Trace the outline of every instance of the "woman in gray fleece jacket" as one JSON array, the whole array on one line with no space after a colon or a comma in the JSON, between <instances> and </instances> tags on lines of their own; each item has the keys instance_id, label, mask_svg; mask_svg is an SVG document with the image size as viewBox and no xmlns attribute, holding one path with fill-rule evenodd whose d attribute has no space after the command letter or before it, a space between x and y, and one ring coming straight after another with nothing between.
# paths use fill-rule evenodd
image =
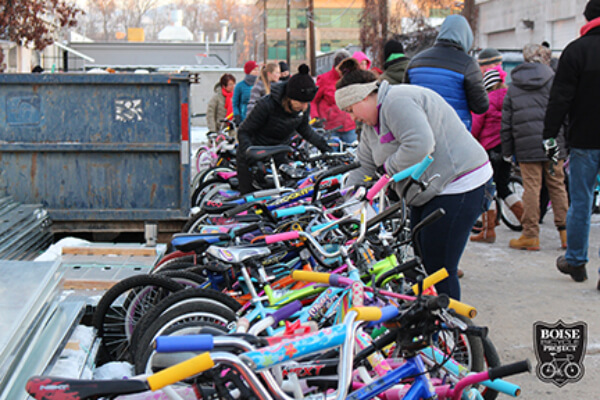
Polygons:
<instances>
[{"instance_id":1,"label":"woman in gray fleece jacket","mask_svg":"<svg viewBox=\"0 0 600 400\"><path fill-rule=\"evenodd\" d=\"M411 213L410 220L414 226L438 208L443 208L447 214L436 222L426 227L417 238L423 253L422 258L427 272L432 273L443 267L449 271L449 277L436 285L438 291L460 301L460 287L457 274L458 265L473 225L481 211L484 203L484 187L493 175L486 151L472 136L451 106L438 94L427 88L405 85L390 85L386 82L378 83L372 73L346 66L346 72L337 84L336 103L340 109L349 113L354 120L362 122L364 126L357 154L362 167L350 173L348 185L360 185L365 176L374 176L377 172L392 175L419 162L430 153L434 160L422 177L423 182L435 177L424 192L414 185L409 189L407 200ZM401 194L402 181L395 191Z\"/></svg>"}]
</instances>

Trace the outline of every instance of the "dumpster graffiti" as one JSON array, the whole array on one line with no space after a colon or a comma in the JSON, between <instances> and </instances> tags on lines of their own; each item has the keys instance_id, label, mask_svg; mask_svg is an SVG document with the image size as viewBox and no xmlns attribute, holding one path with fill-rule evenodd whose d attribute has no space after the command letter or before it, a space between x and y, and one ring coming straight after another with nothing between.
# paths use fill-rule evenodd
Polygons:
<instances>
[{"instance_id":1,"label":"dumpster graffiti","mask_svg":"<svg viewBox=\"0 0 600 400\"><path fill-rule=\"evenodd\" d=\"M115 119L122 122L141 121L143 116L143 111L141 105L141 99L136 99L132 100L115 100Z\"/></svg>"}]
</instances>

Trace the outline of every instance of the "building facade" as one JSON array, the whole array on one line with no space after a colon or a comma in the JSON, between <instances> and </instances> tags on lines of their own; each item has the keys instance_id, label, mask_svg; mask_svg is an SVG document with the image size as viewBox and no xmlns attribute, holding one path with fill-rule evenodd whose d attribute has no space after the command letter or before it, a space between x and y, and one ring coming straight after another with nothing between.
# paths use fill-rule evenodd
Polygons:
<instances>
[{"instance_id":1,"label":"building facade","mask_svg":"<svg viewBox=\"0 0 600 400\"><path fill-rule=\"evenodd\" d=\"M314 0L314 17L316 54L331 52L352 45L359 45L360 19L364 3L360 1L346 0ZM308 60L309 54L309 34L308 27L309 21L307 0L290 1L291 10L290 15L290 49L293 72L296 66ZM267 32L268 60L286 60L286 1L267 1ZM262 6L264 1L259 1L256 6ZM260 53L258 59L262 58Z\"/></svg>"},{"instance_id":2,"label":"building facade","mask_svg":"<svg viewBox=\"0 0 600 400\"><path fill-rule=\"evenodd\" d=\"M475 0L478 8L478 16L475 46L481 48L491 47L507 50L520 50L525 44L548 42L555 52L560 52L566 45L579 36L579 29L586 23L583 13L587 0Z\"/></svg>"}]
</instances>

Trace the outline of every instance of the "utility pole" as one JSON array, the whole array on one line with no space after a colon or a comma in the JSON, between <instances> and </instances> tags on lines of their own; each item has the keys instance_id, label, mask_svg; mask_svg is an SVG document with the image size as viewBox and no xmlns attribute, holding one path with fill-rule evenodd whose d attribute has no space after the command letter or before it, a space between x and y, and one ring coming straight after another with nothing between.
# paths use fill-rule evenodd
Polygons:
<instances>
[{"instance_id":1,"label":"utility pole","mask_svg":"<svg viewBox=\"0 0 600 400\"><path fill-rule=\"evenodd\" d=\"M316 59L315 38L314 15L314 0L309 0L308 11L309 33L309 49L310 71L311 75L314 76L316 75Z\"/></svg>"},{"instance_id":2,"label":"utility pole","mask_svg":"<svg viewBox=\"0 0 600 400\"><path fill-rule=\"evenodd\" d=\"M267 31L267 0L263 0L263 12L264 10L263 17L263 23L264 31L263 36L264 56L264 64L268 63L267 62L268 56Z\"/></svg>"},{"instance_id":3,"label":"utility pole","mask_svg":"<svg viewBox=\"0 0 600 400\"><path fill-rule=\"evenodd\" d=\"M286 61L288 65L288 66L291 70L291 31L290 24L291 4L291 0L287 0L286 3Z\"/></svg>"}]
</instances>

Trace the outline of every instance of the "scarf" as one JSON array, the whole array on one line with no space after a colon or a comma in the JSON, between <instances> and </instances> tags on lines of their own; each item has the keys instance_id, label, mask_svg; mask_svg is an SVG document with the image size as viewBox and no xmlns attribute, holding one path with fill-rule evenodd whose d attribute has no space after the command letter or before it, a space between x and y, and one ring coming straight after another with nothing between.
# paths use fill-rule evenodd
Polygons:
<instances>
[{"instance_id":1,"label":"scarf","mask_svg":"<svg viewBox=\"0 0 600 400\"><path fill-rule=\"evenodd\" d=\"M232 104L233 92L228 92L224 89L226 88L221 87L221 92L225 99L226 118L229 119L233 114L233 106Z\"/></svg>"},{"instance_id":2,"label":"scarf","mask_svg":"<svg viewBox=\"0 0 600 400\"><path fill-rule=\"evenodd\" d=\"M580 32L581 34L581 36L583 36L589 32L591 30L599 26L600 26L600 18L596 18L591 21L590 21L582 27Z\"/></svg>"}]
</instances>

